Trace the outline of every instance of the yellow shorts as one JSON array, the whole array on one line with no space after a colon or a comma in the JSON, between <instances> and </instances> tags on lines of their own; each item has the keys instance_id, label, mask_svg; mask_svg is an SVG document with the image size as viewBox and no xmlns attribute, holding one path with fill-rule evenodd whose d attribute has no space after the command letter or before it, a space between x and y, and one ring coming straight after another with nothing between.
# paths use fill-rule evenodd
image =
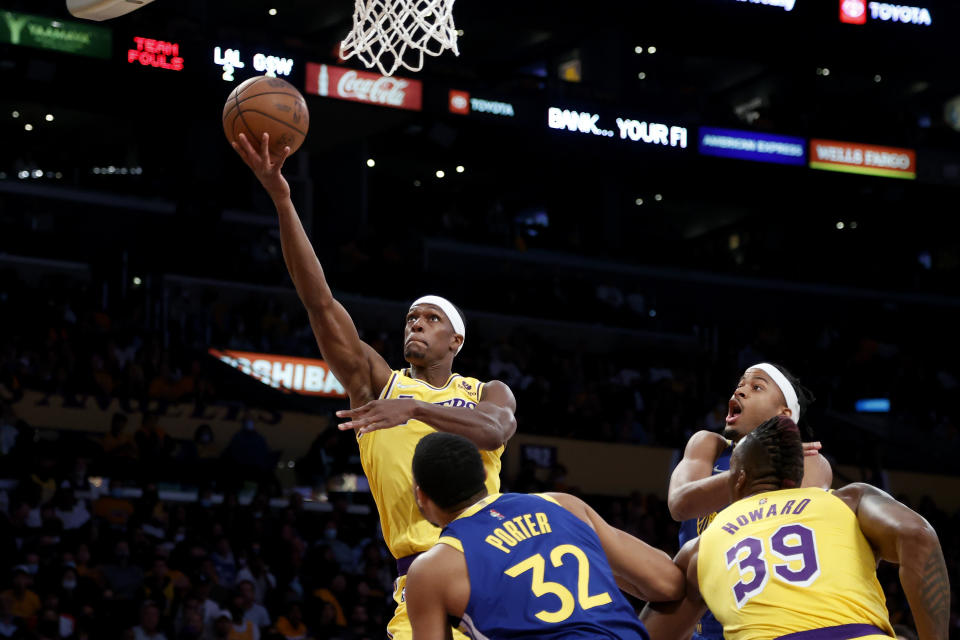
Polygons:
<instances>
[{"instance_id":1,"label":"yellow shorts","mask_svg":"<svg viewBox=\"0 0 960 640\"><path fill-rule=\"evenodd\" d=\"M407 614L404 589L405 589L406 575L397 578L394 585L394 599L397 604L394 616L388 624L387 631L388 636L393 640L412 640L412 632L410 620ZM454 640L469 640L469 637L465 635L457 629L453 629L453 636Z\"/></svg>"}]
</instances>

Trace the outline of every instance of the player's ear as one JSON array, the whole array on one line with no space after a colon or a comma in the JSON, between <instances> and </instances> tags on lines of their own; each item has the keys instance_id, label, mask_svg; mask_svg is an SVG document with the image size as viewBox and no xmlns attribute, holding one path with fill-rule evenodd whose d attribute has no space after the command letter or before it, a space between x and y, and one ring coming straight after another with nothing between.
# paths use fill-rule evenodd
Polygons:
<instances>
[{"instance_id":1,"label":"player's ear","mask_svg":"<svg viewBox=\"0 0 960 640\"><path fill-rule=\"evenodd\" d=\"M463 344L464 338L461 334L454 334L451 339L450 346L450 350L456 354L459 350L461 345Z\"/></svg>"},{"instance_id":2,"label":"player's ear","mask_svg":"<svg viewBox=\"0 0 960 640\"><path fill-rule=\"evenodd\" d=\"M746 486L747 478L745 470L743 468L739 468L736 473L734 484L734 488L735 496L738 498L743 495Z\"/></svg>"}]
</instances>

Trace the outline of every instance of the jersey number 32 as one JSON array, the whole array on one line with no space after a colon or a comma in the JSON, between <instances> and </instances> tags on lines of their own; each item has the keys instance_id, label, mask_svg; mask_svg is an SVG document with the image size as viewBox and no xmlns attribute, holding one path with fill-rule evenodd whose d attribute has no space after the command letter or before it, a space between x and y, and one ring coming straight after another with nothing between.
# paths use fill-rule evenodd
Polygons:
<instances>
[{"instance_id":1,"label":"jersey number 32","mask_svg":"<svg viewBox=\"0 0 960 640\"><path fill-rule=\"evenodd\" d=\"M575 607L575 600L569 589L559 583L544 580L546 561L542 554L535 554L503 571L508 577L515 578L528 571L532 572L532 592L538 598L549 593L559 597L561 607L555 611L542 610L534 614L536 618L548 623L557 623L565 621L573 614ZM585 610L610 603L612 599L608 592L589 595L589 581L590 569L589 560L584 552L578 547L568 544L562 544L552 549L550 555L551 564L555 567L561 567L565 556L572 555L578 563L577 600L581 608Z\"/></svg>"}]
</instances>

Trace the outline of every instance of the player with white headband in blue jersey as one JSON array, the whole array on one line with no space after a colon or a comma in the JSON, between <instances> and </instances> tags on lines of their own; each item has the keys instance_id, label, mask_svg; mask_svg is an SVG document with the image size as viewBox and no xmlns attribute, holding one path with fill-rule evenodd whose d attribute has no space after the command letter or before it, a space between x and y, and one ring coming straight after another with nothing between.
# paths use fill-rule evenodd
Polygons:
<instances>
[{"instance_id":1,"label":"player with white headband in blue jersey","mask_svg":"<svg viewBox=\"0 0 960 640\"><path fill-rule=\"evenodd\" d=\"M411 466L415 447L422 437L437 430L462 435L479 447L486 471L486 487L490 494L499 492L502 450L516 429L514 394L500 381L485 382L453 373L453 359L463 347L466 331L463 314L447 299L433 295L421 297L410 306L405 318L403 352L408 368L393 370L379 353L360 339L356 326L344 307L334 298L318 258L304 230L290 196L290 187L280 171L289 151L278 157L270 156L267 136L256 147L241 134L236 149L267 191L277 209L283 257L298 294L307 311L321 354L348 393L351 409L338 412L339 417L349 419L339 428L355 431L365 473L380 516L384 538L397 563L399 577L395 586L396 612L386 631L395 640L409 640L412 636L403 593L407 570L415 557L436 544L440 530L422 517L414 498ZM458 631L453 637L464 638Z\"/></svg>"},{"instance_id":2,"label":"player with white headband in blue jersey","mask_svg":"<svg viewBox=\"0 0 960 640\"><path fill-rule=\"evenodd\" d=\"M728 481L731 455L737 442L768 420L779 415L790 417L795 423L800 424L807 407L813 400L812 394L782 366L769 363L759 363L747 368L738 382L730 399L723 434L705 430L695 433L687 443L683 458L672 473L668 491L668 507L674 519L682 523L679 537L681 546L700 535L719 512L730 503ZM820 442L804 443L804 463L803 486L829 488L832 483L832 470L829 463L819 454ZM723 627L708 611L696 627L692 640L723 640Z\"/></svg>"}]
</instances>

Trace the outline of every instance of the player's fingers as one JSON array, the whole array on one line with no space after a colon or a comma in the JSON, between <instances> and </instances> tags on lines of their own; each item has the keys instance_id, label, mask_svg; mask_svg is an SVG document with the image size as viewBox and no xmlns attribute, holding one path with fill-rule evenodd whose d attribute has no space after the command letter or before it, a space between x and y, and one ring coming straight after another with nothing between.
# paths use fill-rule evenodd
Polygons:
<instances>
[{"instance_id":1,"label":"player's fingers","mask_svg":"<svg viewBox=\"0 0 960 640\"><path fill-rule=\"evenodd\" d=\"M257 153L253 148L250 142L244 134L240 133L238 136L239 143L234 143L241 148L239 150L246 161L249 163L260 160Z\"/></svg>"},{"instance_id":2,"label":"player's fingers","mask_svg":"<svg viewBox=\"0 0 960 640\"><path fill-rule=\"evenodd\" d=\"M263 161L263 169L269 169L271 164L270 160L269 143L269 133L264 131L261 141L261 154Z\"/></svg>"},{"instance_id":3,"label":"player's fingers","mask_svg":"<svg viewBox=\"0 0 960 640\"><path fill-rule=\"evenodd\" d=\"M365 426L377 420L376 418L370 417L359 417L338 426L342 429L353 429Z\"/></svg>"},{"instance_id":4,"label":"player's fingers","mask_svg":"<svg viewBox=\"0 0 960 640\"><path fill-rule=\"evenodd\" d=\"M371 409L370 402L359 407L343 410L338 410L336 413L337 417L346 418L352 418L360 416L368 412Z\"/></svg>"},{"instance_id":5,"label":"player's fingers","mask_svg":"<svg viewBox=\"0 0 960 640\"><path fill-rule=\"evenodd\" d=\"M813 456L818 455L819 451L822 447L821 442L817 441L815 442L803 443L803 451L805 456Z\"/></svg>"},{"instance_id":6,"label":"player's fingers","mask_svg":"<svg viewBox=\"0 0 960 640\"><path fill-rule=\"evenodd\" d=\"M375 422L362 428L358 431L358 435L362 435L381 429L385 428L389 425L383 422Z\"/></svg>"},{"instance_id":7,"label":"player's fingers","mask_svg":"<svg viewBox=\"0 0 960 640\"><path fill-rule=\"evenodd\" d=\"M281 152L277 160L276 164L276 168L279 172L281 170L286 160L289 156L291 152L290 146L285 146Z\"/></svg>"}]
</instances>

